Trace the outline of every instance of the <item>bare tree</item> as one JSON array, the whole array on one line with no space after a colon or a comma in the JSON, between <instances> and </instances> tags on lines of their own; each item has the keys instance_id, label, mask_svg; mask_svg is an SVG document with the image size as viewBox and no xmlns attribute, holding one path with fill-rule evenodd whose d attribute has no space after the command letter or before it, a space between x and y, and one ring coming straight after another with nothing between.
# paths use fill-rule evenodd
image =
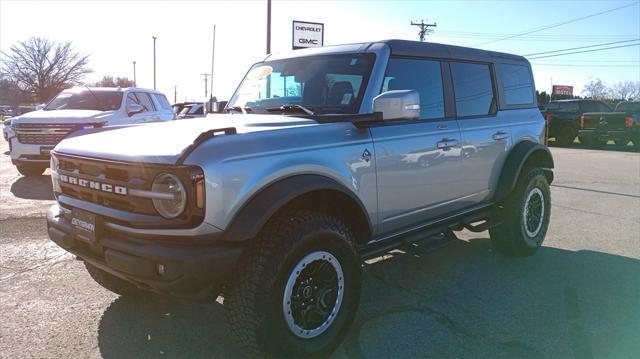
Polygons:
<instances>
[{"instance_id":1,"label":"bare tree","mask_svg":"<svg viewBox=\"0 0 640 359\"><path fill-rule=\"evenodd\" d=\"M121 88L130 87L134 87L134 83L126 77L116 77L115 80L112 76L104 75L102 80L94 84L97 87L123 87Z\"/></svg>"},{"instance_id":2,"label":"bare tree","mask_svg":"<svg viewBox=\"0 0 640 359\"><path fill-rule=\"evenodd\" d=\"M625 81L619 82L613 85L610 89L611 97L615 99L627 100L635 98L638 96L638 92L640 89L640 81L635 81L637 82L627 80Z\"/></svg>"},{"instance_id":3,"label":"bare tree","mask_svg":"<svg viewBox=\"0 0 640 359\"><path fill-rule=\"evenodd\" d=\"M32 37L11 47L10 51L2 65L4 71L12 81L16 83L22 91L32 94L40 102L46 102L63 89L80 83L81 79L91 71L88 67L88 55L83 55L73 50L70 42L62 43L56 43L40 37Z\"/></svg>"},{"instance_id":4,"label":"bare tree","mask_svg":"<svg viewBox=\"0 0 640 359\"><path fill-rule=\"evenodd\" d=\"M591 78L589 78L589 83L584 86L582 93L585 97L595 99L601 100L606 98L608 91L606 87L602 82L600 78L597 78L595 81Z\"/></svg>"}]
</instances>

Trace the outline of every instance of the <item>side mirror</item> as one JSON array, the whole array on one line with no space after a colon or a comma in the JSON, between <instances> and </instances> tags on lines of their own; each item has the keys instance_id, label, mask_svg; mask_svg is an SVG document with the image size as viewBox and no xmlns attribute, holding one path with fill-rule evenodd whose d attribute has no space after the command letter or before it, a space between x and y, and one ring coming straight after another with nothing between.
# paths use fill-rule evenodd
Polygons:
<instances>
[{"instance_id":1,"label":"side mirror","mask_svg":"<svg viewBox=\"0 0 640 359\"><path fill-rule=\"evenodd\" d=\"M420 116L420 97L418 92L414 90L395 90L385 92L377 96L373 100L373 111L382 113L383 121L400 120L417 120Z\"/></svg>"},{"instance_id":2,"label":"side mirror","mask_svg":"<svg viewBox=\"0 0 640 359\"><path fill-rule=\"evenodd\" d=\"M127 113L129 117L133 116L135 114L140 113L144 111L144 107L141 105L136 103L132 103L127 106Z\"/></svg>"}]
</instances>

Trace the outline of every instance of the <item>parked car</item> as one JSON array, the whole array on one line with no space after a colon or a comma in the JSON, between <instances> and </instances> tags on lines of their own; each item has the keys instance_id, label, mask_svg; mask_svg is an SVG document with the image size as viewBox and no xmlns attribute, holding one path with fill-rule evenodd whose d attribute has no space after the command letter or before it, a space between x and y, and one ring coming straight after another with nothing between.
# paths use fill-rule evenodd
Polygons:
<instances>
[{"instance_id":1,"label":"parked car","mask_svg":"<svg viewBox=\"0 0 640 359\"><path fill-rule=\"evenodd\" d=\"M194 104L196 104L199 102L182 102L180 103L176 103L172 105L173 112L177 115L176 116L181 113L181 112L186 106L190 106Z\"/></svg>"},{"instance_id":2,"label":"parked car","mask_svg":"<svg viewBox=\"0 0 640 359\"><path fill-rule=\"evenodd\" d=\"M47 213L48 233L53 241L83 260L90 275L102 286L122 295L135 295L140 289L213 302L224 287L224 305L233 333L248 356L289 357L328 356L345 335L357 311L361 289L362 260L379 255L401 245L463 228L478 232L488 230L493 246L501 253L518 257L532 255L542 244L548 228L551 208L549 185L553 179L553 158L544 143L545 121L537 107L531 66L525 57L482 50L413 41L391 40L378 42L305 49L282 55L271 55L252 66L222 113L213 121L194 119L144 126L87 130L84 135L65 138L52 152L52 182L57 201ZM432 152L445 158L424 166L402 164L410 153Z\"/></svg>"},{"instance_id":3,"label":"parked car","mask_svg":"<svg viewBox=\"0 0 640 359\"><path fill-rule=\"evenodd\" d=\"M545 105L543 114L548 124L548 138L555 138L557 144L563 146L568 146L572 144L578 134L580 126L580 117L586 112L611 112L611 108L605 103L600 101L584 99L573 99L571 100L563 100L553 101Z\"/></svg>"},{"instance_id":4,"label":"parked car","mask_svg":"<svg viewBox=\"0 0 640 359\"><path fill-rule=\"evenodd\" d=\"M28 176L41 175L49 164L49 153L60 140L72 133L83 129L117 125L175 120L170 104L162 93L152 90L137 88L98 88L76 87L61 92L42 109L11 118L12 133L8 131L11 160L21 174Z\"/></svg>"},{"instance_id":5,"label":"parked car","mask_svg":"<svg viewBox=\"0 0 640 359\"><path fill-rule=\"evenodd\" d=\"M202 103L197 103L193 104L187 105L180 111L177 116L178 119L197 118L206 116L204 109L204 104Z\"/></svg>"},{"instance_id":6,"label":"parked car","mask_svg":"<svg viewBox=\"0 0 640 359\"><path fill-rule=\"evenodd\" d=\"M3 136L5 140L9 141L9 137L13 135L13 133L11 127L11 118L9 118L3 121Z\"/></svg>"},{"instance_id":7,"label":"parked car","mask_svg":"<svg viewBox=\"0 0 640 359\"><path fill-rule=\"evenodd\" d=\"M640 148L640 102L621 102L616 105L614 112L594 112L584 113L580 119L580 127L579 134L581 141L588 145L599 147L604 146L609 140L613 140L617 145L627 145L631 140L636 148Z\"/></svg>"}]
</instances>

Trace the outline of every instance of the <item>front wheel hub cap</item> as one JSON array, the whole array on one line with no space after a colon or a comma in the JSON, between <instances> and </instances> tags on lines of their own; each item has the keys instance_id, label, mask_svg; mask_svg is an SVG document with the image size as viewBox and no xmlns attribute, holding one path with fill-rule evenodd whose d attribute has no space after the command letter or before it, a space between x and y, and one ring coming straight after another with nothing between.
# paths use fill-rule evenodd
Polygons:
<instances>
[{"instance_id":1,"label":"front wheel hub cap","mask_svg":"<svg viewBox=\"0 0 640 359\"><path fill-rule=\"evenodd\" d=\"M542 228L545 213L544 202L544 197L542 192L539 188L535 187L528 193L524 203L523 224L524 229L528 237L532 238L537 236Z\"/></svg>"},{"instance_id":2,"label":"front wheel hub cap","mask_svg":"<svg viewBox=\"0 0 640 359\"><path fill-rule=\"evenodd\" d=\"M286 282L283 299L283 311L285 320L290 331L299 338L309 339L318 336L326 331L334 321L341 307L344 294L344 276L342 268L337 258L327 251L316 251L307 255L295 265Z\"/></svg>"}]
</instances>

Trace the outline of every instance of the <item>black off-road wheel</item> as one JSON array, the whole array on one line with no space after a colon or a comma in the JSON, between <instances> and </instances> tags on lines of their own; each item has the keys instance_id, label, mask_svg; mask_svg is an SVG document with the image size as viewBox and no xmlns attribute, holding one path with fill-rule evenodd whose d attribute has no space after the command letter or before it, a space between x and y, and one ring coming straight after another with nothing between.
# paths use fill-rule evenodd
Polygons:
<instances>
[{"instance_id":1,"label":"black off-road wheel","mask_svg":"<svg viewBox=\"0 0 640 359\"><path fill-rule=\"evenodd\" d=\"M490 229L491 242L495 249L505 255L522 257L532 255L541 246L547 231L550 217L551 201L548 181L542 169L536 168L529 169L525 168L517 183L515 188L508 198L496 208L496 213L501 224Z\"/></svg>"},{"instance_id":2,"label":"black off-road wheel","mask_svg":"<svg viewBox=\"0 0 640 359\"><path fill-rule=\"evenodd\" d=\"M354 246L355 240L350 230L338 219L328 215L307 211L294 211L280 216L267 225L260 235L241 257L234 272L232 283L226 288L224 304L226 315L238 344L247 356L285 357L305 357L328 356L338 346L352 322L359 303L361 284L361 263Z\"/></svg>"},{"instance_id":3,"label":"black off-road wheel","mask_svg":"<svg viewBox=\"0 0 640 359\"><path fill-rule=\"evenodd\" d=\"M34 165L17 165L16 167L19 173L26 177L35 176L39 176L43 174L46 169L46 167Z\"/></svg>"},{"instance_id":4,"label":"black off-road wheel","mask_svg":"<svg viewBox=\"0 0 640 359\"><path fill-rule=\"evenodd\" d=\"M568 147L572 145L575 139L577 134L574 128L573 128L569 126L563 126L558 132L558 133L556 137L557 144L564 147Z\"/></svg>"},{"instance_id":5,"label":"black off-road wheel","mask_svg":"<svg viewBox=\"0 0 640 359\"><path fill-rule=\"evenodd\" d=\"M121 296L126 296L139 295L145 293L132 284L111 274L106 272L90 263L84 262L87 271L92 278L96 282L106 289Z\"/></svg>"}]
</instances>

